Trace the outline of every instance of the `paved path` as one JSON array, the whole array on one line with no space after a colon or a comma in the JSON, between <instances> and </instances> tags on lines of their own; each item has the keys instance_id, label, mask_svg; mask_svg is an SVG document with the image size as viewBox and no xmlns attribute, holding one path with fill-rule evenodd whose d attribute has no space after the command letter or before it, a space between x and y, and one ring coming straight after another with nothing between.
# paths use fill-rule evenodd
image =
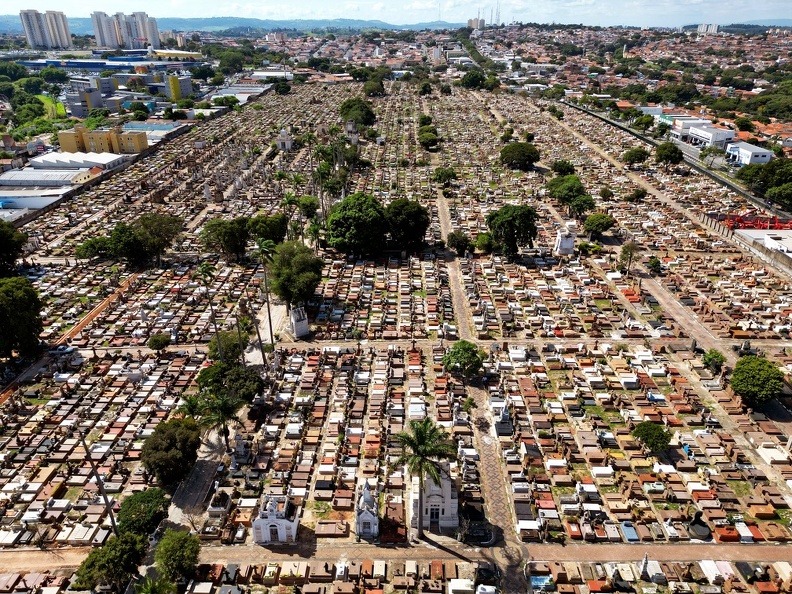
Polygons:
<instances>
[{"instance_id":1,"label":"paved path","mask_svg":"<svg viewBox=\"0 0 792 594\"><path fill-rule=\"evenodd\" d=\"M169 521L180 524L189 524L185 514L189 515L201 507L208 494L225 450L223 440L217 431L212 430L206 433L198 453L198 458L189 475L175 493L169 511Z\"/></svg>"}]
</instances>

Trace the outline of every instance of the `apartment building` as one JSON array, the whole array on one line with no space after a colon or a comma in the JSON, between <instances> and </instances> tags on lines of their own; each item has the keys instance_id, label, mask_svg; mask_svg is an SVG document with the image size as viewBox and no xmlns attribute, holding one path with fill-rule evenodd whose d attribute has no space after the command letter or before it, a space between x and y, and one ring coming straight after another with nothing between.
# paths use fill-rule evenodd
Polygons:
<instances>
[{"instance_id":1,"label":"apartment building","mask_svg":"<svg viewBox=\"0 0 792 594\"><path fill-rule=\"evenodd\" d=\"M72 46L71 34L65 14L59 11L47 11L43 14L36 10L23 10L19 14L28 44L34 49L64 49Z\"/></svg>"},{"instance_id":2,"label":"apartment building","mask_svg":"<svg viewBox=\"0 0 792 594\"><path fill-rule=\"evenodd\" d=\"M160 48L160 36L156 19L148 17L146 12L136 12L130 15L126 15L120 12L110 16L103 12L97 11L91 15L97 46L115 49L123 48L130 49L141 49L150 46L156 49Z\"/></svg>"},{"instance_id":3,"label":"apartment building","mask_svg":"<svg viewBox=\"0 0 792 594\"><path fill-rule=\"evenodd\" d=\"M57 132L62 152L74 153L81 152L127 154L137 154L149 147L145 131L124 131L120 128L89 130L81 124L77 124L74 129Z\"/></svg>"}]
</instances>

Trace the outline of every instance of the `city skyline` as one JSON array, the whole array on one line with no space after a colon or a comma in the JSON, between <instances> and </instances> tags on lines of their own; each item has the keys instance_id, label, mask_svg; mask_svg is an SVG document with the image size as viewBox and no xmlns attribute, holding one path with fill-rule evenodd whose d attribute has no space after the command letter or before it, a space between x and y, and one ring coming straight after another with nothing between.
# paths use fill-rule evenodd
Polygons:
<instances>
[{"instance_id":1,"label":"city skyline","mask_svg":"<svg viewBox=\"0 0 792 594\"><path fill-rule=\"evenodd\" d=\"M134 3L121 2L110 5L83 5L79 14L67 9L67 17L89 17L93 11L102 10L108 13L145 11L153 18L204 17L243 17L280 20L285 19L325 19L348 18L385 21L392 24L401 25L440 20L463 23L479 14L488 24L499 9L501 22L580 23L586 25L676 26L701 23L729 24L754 20L792 17L788 0L768 0L758 3L741 0L725 4L716 0L660 0L650 3L643 0L549 0L539 5L526 0L489 0L482 2L455 0L441 0L437 2L410 0L403 4L393 4L378 0L372 3L350 0L329 4L321 0L310 0L286 5L245 2L217 3L206 0L167 0L163 2L143 0ZM16 12L32 8L40 11L64 9L62 3L54 0L40 0L32 3L14 0L6 3L6 10Z\"/></svg>"}]
</instances>

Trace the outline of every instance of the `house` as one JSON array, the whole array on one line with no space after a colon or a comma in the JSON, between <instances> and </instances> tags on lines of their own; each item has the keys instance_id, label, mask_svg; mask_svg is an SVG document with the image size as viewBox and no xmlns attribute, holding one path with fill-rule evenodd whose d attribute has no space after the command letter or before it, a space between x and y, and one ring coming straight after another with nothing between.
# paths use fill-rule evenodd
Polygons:
<instances>
[{"instance_id":1,"label":"house","mask_svg":"<svg viewBox=\"0 0 792 594\"><path fill-rule=\"evenodd\" d=\"M368 480L358 487L358 494L355 511L355 530L358 537L369 539L373 539L379 537L379 518L377 501L375 495L372 491Z\"/></svg>"},{"instance_id":2,"label":"house","mask_svg":"<svg viewBox=\"0 0 792 594\"><path fill-rule=\"evenodd\" d=\"M769 162L773 156L773 152L769 150L758 147L745 142L736 142L727 146L726 151L728 160L737 165L742 166L752 164L764 164Z\"/></svg>"},{"instance_id":3,"label":"house","mask_svg":"<svg viewBox=\"0 0 792 594\"><path fill-rule=\"evenodd\" d=\"M296 541L299 524L299 517L300 509L287 495L275 495L269 494L264 497L258 517L253 522L253 534L256 544L283 544Z\"/></svg>"},{"instance_id":4,"label":"house","mask_svg":"<svg viewBox=\"0 0 792 594\"><path fill-rule=\"evenodd\" d=\"M459 526L458 503L458 478L457 465L442 461L440 465L440 485L436 484L429 476L424 479L423 498L423 525L425 529L433 530L454 529ZM410 526L417 529L419 509L419 478L414 476L411 482L411 509Z\"/></svg>"}]
</instances>

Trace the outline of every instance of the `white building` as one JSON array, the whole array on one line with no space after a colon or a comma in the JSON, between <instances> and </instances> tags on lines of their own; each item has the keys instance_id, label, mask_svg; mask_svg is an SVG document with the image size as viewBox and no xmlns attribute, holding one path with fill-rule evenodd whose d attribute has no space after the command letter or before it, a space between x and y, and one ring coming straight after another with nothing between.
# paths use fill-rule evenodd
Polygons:
<instances>
[{"instance_id":1,"label":"white building","mask_svg":"<svg viewBox=\"0 0 792 594\"><path fill-rule=\"evenodd\" d=\"M458 475L456 463L441 462L440 485L438 485L429 477L424 478L423 501L423 529L428 530L442 530L455 529L459 527L458 503ZM419 512L419 477L412 477L411 486L411 505L410 524L411 528L417 528Z\"/></svg>"},{"instance_id":2,"label":"white building","mask_svg":"<svg viewBox=\"0 0 792 594\"><path fill-rule=\"evenodd\" d=\"M378 506L376 496L376 492L372 492L369 482L366 479L358 489L358 494L355 511L355 532L358 537L368 539L373 539L379 537L379 523Z\"/></svg>"},{"instance_id":3,"label":"white building","mask_svg":"<svg viewBox=\"0 0 792 594\"><path fill-rule=\"evenodd\" d=\"M703 35L718 34L719 32L719 24L699 24L697 30L698 33Z\"/></svg>"},{"instance_id":4,"label":"white building","mask_svg":"<svg viewBox=\"0 0 792 594\"><path fill-rule=\"evenodd\" d=\"M110 16L103 12L97 11L91 15L97 46L111 48L141 49L150 46L155 49L160 49L160 37L157 25L156 19L151 18L144 12L136 12L131 15L126 15L120 12Z\"/></svg>"},{"instance_id":5,"label":"white building","mask_svg":"<svg viewBox=\"0 0 792 594\"><path fill-rule=\"evenodd\" d=\"M698 146L723 148L728 143L733 141L735 137L735 132L729 129L717 127L709 125L702 125L700 126L691 126L688 133L690 142Z\"/></svg>"},{"instance_id":6,"label":"white building","mask_svg":"<svg viewBox=\"0 0 792 594\"><path fill-rule=\"evenodd\" d=\"M292 135L284 129L282 129L276 138L275 141L278 151L288 151L292 149L293 141Z\"/></svg>"},{"instance_id":7,"label":"white building","mask_svg":"<svg viewBox=\"0 0 792 594\"><path fill-rule=\"evenodd\" d=\"M568 229L564 228L560 228L557 232L557 236L555 242L553 250L553 254L558 256L565 255L573 255L575 247L575 234Z\"/></svg>"},{"instance_id":8,"label":"white building","mask_svg":"<svg viewBox=\"0 0 792 594\"><path fill-rule=\"evenodd\" d=\"M773 152L745 142L736 142L731 144L726 148L727 158L734 163L742 166L752 164L764 164L769 162L773 156Z\"/></svg>"},{"instance_id":9,"label":"white building","mask_svg":"<svg viewBox=\"0 0 792 594\"><path fill-rule=\"evenodd\" d=\"M59 11L48 11L43 14L35 10L24 10L20 12L20 17L28 43L33 49L59 49L68 48L72 45L70 29L65 14Z\"/></svg>"},{"instance_id":10,"label":"white building","mask_svg":"<svg viewBox=\"0 0 792 594\"><path fill-rule=\"evenodd\" d=\"M254 540L257 544L270 544L287 543L296 541L299 524L299 509L287 495L266 495L263 500L259 514L252 524Z\"/></svg>"}]
</instances>

